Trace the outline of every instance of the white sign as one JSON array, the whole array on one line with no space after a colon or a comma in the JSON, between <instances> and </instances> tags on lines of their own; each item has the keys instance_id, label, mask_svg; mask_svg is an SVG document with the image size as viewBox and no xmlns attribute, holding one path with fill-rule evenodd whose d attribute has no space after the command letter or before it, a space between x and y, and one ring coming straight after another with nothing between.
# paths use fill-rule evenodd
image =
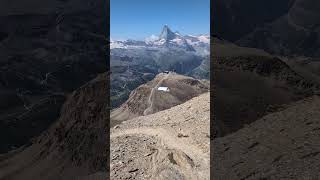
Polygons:
<instances>
[{"instance_id":1,"label":"white sign","mask_svg":"<svg viewBox=\"0 0 320 180\"><path fill-rule=\"evenodd\" d=\"M158 89L156 90L160 91L169 92L170 91L168 87L158 87Z\"/></svg>"}]
</instances>

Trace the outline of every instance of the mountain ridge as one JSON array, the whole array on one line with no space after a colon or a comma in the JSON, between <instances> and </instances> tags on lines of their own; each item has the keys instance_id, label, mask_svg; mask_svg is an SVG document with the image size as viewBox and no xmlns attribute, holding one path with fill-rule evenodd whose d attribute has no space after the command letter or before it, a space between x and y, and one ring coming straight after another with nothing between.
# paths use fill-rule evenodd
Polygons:
<instances>
[{"instance_id":1,"label":"mountain ridge","mask_svg":"<svg viewBox=\"0 0 320 180\"><path fill-rule=\"evenodd\" d=\"M198 80L191 77L185 76L171 72L167 74L163 73L158 74L154 79L150 81L145 84L141 85L132 91L127 101L122 104L119 108L112 110L110 116L111 126L114 126L119 123L136 117L155 113L175 106L185 102L186 101L205 92L209 91L209 81L205 80ZM171 92L161 92L156 89L161 86L168 87Z\"/></svg>"},{"instance_id":2,"label":"mountain ridge","mask_svg":"<svg viewBox=\"0 0 320 180\"><path fill-rule=\"evenodd\" d=\"M112 40L110 43L110 47L111 49L118 48L146 48L151 47L149 48L155 47L159 48L163 47L170 48L178 48L183 49L187 51L197 51L197 49L202 48L209 48L210 40L210 36L204 34L196 36L192 35L181 35L180 33L174 32L171 30L169 26L165 25L164 26L159 36L152 36L148 38L147 37L144 41L140 40L129 40L131 39L119 41L121 40Z\"/></svg>"}]
</instances>

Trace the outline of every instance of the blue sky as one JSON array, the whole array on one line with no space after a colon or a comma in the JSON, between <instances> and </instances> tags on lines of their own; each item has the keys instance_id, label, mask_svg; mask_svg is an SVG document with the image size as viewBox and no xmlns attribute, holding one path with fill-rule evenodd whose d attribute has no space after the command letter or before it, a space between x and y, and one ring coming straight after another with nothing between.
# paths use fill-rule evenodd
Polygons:
<instances>
[{"instance_id":1,"label":"blue sky","mask_svg":"<svg viewBox=\"0 0 320 180\"><path fill-rule=\"evenodd\" d=\"M209 34L210 30L210 0L110 0L111 5L110 16L111 20L110 22L111 38L119 40L124 39L137 39L141 40L152 35L159 35L163 26L166 24L174 31L178 31L182 34L191 34L195 35L200 34Z\"/></svg>"}]
</instances>

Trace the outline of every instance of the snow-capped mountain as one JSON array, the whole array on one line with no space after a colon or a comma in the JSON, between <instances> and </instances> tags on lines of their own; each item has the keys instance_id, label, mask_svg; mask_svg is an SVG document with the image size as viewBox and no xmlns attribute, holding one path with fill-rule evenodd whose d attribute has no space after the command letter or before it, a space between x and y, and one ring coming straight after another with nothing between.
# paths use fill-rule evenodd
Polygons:
<instances>
[{"instance_id":1,"label":"snow-capped mountain","mask_svg":"<svg viewBox=\"0 0 320 180\"><path fill-rule=\"evenodd\" d=\"M177 32L172 32L170 28L166 25L163 28L161 33L158 39L156 39L153 41L149 41L148 43L149 45L158 46L164 46L170 48L180 48L184 49L188 51L195 51L195 49L189 44L188 43L184 37Z\"/></svg>"},{"instance_id":2,"label":"snow-capped mountain","mask_svg":"<svg viewBox=\"0 0 320 180\"><path fill-rule=\"evenodd\" d=\"M111 40L110 43L110 47L111 49L120 48L126 49L131 48L138 48L145 47L148 45L143 41L129 40L121 41L117 41Z\"/></svg>"},{"instance_id":3,"label":"snow-capped mountain","mask_svg":"<svg viewBox=\"0 0 320 180\"><path fill-rule=\"evenodd\" d=\"M166 24L163 28L161 33L159 39L163 39L167 41L175 39L179 37L180 35L177 33L173 33L167 25Z\"/></svg>"},{"instance_id":4,"label":"snow-capped mountain","mask_svg":"<svg viewBox=\"0 0 320 180\"><path fill-rule=\"evenodd\" d=\"M187 35L183 37L186 39L187 43L191 45L195 50L198 54L205 55L211 54L210 53L210 36L208 35L192 36L194 35Z\"/></svg>"},{"instance_id":5,"label":"snow-capped mountain","mask_svg":"<svg viewBox=\"0 0 320 180\"><path fill-rule=\"evenodd\" d=\"M207 55L209 54L210 44L210 36L208 35L192 36L194 35L182 35L178 32L174 32L166 25L165 25L162 30L159 37L152 35L152 36L145 39L145 41L128 40L122 41L111 41L110 47L111 49L120 48L125 49L148 48L155 49L155 48L178 49L184 50L189 52L193 52L197 53L201 55Z\"/></svg>"},{"instance_id":6,"label":"snow-capped mountain","mask_svg":"<svg viewBox=\"0 0 320 180\"><path fill-rule=\"evenodd\" d=\"M192 36L194 35L188 35L184 36L184 37L189 44L194 45L205 44L209 44L210 42L210 36L208 35Z\"/></svg>"}]
</instances>

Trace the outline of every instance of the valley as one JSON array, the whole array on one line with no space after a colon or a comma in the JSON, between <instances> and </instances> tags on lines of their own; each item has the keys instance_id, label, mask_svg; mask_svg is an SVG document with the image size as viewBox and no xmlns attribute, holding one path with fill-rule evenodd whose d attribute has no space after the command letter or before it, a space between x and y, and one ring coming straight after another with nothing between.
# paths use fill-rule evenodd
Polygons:
<instances>
[{"instance_id":1,"label":"valley","mask_svg":"<svg viewBox=\"0 0 320 180\"><path fill-rule=\"evenodd\" d=\"M209 43L210 39L208 35L193 36L189 35L182 35L178 33L174 33L169 27L165 25L160 34L158 39L141 41L133 40L117 41L115 40L111 41L110 63L111 73L111 99L112 107L114 108L118 107L128 99L130 92L139 86L151 80L159 73L165 71L174 71L181 74L200 77L202 79L209 79L209 51L210 47Z\"/></svg>"}]
</instances>

